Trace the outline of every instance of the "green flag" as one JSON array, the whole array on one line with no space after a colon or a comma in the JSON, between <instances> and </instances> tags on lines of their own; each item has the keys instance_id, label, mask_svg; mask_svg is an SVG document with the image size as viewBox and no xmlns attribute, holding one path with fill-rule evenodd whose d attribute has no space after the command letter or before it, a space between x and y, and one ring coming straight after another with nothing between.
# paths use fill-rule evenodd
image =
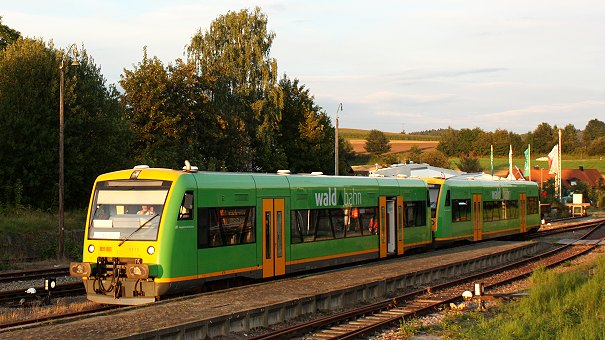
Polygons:
<instances>
[{"instance_id":1,"label":"green flag","mask_svg":"<svg viewBox=\"0 0 605 340\"><path fill-rule=\"evenodd\" d=\"M525 157L524 172L525 177L528 177L530 181L531 179L531 174L530 169L531 171L530 159L531 155L530 154L531 151L530 150L531 146L529 144L528 147L524 152Z\"/></svg>"}]
</instances>

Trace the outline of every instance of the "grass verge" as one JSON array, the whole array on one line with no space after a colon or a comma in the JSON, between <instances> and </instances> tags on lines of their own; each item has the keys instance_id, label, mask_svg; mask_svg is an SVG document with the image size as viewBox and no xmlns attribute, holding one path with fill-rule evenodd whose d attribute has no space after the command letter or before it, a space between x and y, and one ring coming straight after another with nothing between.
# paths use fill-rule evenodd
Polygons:
<instances>
[{"instance_id":1,"label":"grass verge","mask_svg":"<svg viewBox=\"0 0 605 340\"><path fill-rule=\"evenodd\" d=\"M0 269L10 269L14 262L26 260L44 260L56 258L59 238L59 219L57 213L50 213L26 208L4 209L0 210L0 246ZM82 243L85 221L85 211L70 211L65 213L65 230L64 237L66 258L75 260L81 258L82 248Z\"/></svg>"},{"instance_id":2,"label":"grass verge","mask_svg":"<svg viewBox=\"0 0 605 340\"><path fill-rule=\"evenodd\" d=\"M530 278L531 288L529 297L507 303L503 303L486 313L472 312L447 312L440 324L420 329L423 333L435 334L448 339L605 339L605 271L605 257L601 254L596 261L580 265L578 269L562 273L558 271L537 270ZM410 327L401 327L401 336L410 337Z\"/></svg>"}]
</instances>

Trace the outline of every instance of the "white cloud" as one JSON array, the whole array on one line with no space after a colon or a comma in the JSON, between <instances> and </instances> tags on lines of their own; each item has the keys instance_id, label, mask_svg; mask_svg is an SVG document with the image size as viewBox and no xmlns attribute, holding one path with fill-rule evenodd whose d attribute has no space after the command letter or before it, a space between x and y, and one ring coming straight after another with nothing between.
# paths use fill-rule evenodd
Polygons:
<instances>
[{"instance_id":1,"label":"white cloud","mask_svg":"<svg viewBox=\"0 0 605 340\"><path fill-rule=\"evenodd\" d=\"M3 3L3 22L27 36L53 40L56 47L65 47L72 43L83 43L110 83L116 82L124 68L130 68L141 60L143 46L147 46L149 55L156 55L167 65L183 55L184 48L198 29L206 30L214 18L227 12L259 6L268 17L270 30L276 33L271 55L278 60L280 74L287 73L290 78L298 78L315 96L317 103L332 115L341 101L345 110L340 121L341 126L398 131L403 123L406 131L451 127L460 128L478 126L487 130L502 128L519 132L531 131L542 121L563 126L570 122L580 129L592 118L604 119L605 69L601 64L605 57L605 6L598 0L508 1L502 2L431 0L395 2L339 1L309 1L301 2L228 0L224 1L118 1L86 2L61 0L52 3L41 1L16 1Z\"/></svg>"}]
</instances>

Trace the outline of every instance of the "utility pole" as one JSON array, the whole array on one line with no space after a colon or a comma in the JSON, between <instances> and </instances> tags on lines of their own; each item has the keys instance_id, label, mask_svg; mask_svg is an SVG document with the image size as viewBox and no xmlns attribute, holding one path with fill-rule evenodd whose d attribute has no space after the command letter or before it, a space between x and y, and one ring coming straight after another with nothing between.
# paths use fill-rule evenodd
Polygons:
<instances>
[{"instance_id":1,"label":"utility pole","mask_svg":"<svg viewBox=\"0 0 605 340\"><path fill-rule=\"evenodd\" d=\"M74 58L71 64L73 66L79 66L78 57L78 52L76 44L72 44L62 58L59 66L60 74L59 101L59 240L57 256L60 260L64 259L64 181L64 85L65 63L66 57L69 58L70 52L73 52Z\"/></svg>"},{"instance_id":2,"label":"utility pole","mask_svg":"<svg viewBox=\"0 0 605 340\"><path fill-rule=\"evenodd\" d=\"M335 135L335 176L338 176L339 172L339 152L338 154L339 146L339 139L338 134L339 124L338 115L339 109L342 113L342 104L341 102L337 108L336 114Z\"/></svg>"}]
</instances>

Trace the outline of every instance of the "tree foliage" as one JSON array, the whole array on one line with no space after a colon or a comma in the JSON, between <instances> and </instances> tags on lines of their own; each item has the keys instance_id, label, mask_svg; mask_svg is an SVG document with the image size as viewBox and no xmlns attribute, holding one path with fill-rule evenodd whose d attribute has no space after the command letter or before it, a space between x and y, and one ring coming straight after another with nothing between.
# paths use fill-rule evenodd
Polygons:
<instances>
[{"instance_id":1,"label":"tree foliage","mask_svg":"<svg viewBox=\"0 0 605 340\"><path fill-rule=\"evenodd\" d=\"M70 59L63 52L45 44L41 39L17 39L0 52L0 133L0 149L11 152L0 152L0 201L5 205L20 203L39 208L51 208L57 205L58 189L59 78L59 65L64 57L66 65L70 65ZM81 206L87 202L93 181L98 174L123 165L122 161L129 153L125 126L121 118L122 110L117 99L119 94L115 89L106 87L99 69L83 49L78 60L81 66L65 66L64 114L65 118L65 201L67 207Z\"/></svg>"},{"instance_id":2,"label":"tree foliage","mask_svg":"<svg viewBox=\"0 0 605 340\"><path fill-rule=\"evenodd\" d=\"M556 130L547 123L542 121L531 134L530 141L529 141L532 146L532 152L539 154L545 154L549 152L552 148L558 142L558 138Z\"/></svg>"},{"instance_id":3,"label":"tree foliage","mask_svg":"<svg viewBox=\"0 0 605 340\"><path fill-rule=\"evenodd\" d=\"M588 150L588 154L592 156L597 155L605 155L605 136L604 136L595 140L589 145Z\"/></svg>"},{"instance_id":4,"label":"tree foliage","mask_svg":"<svg viewBox=\"0 0 605 340\"><path fill-rule=\"evenodd\" d=\"M294 172L322 171L330 174L333 165L334 131L329 118L314 102L313 96L297 79L291 80L286 75L278 82L276 78L277 63L269 54L274 34L267 31L267 17L257 8L253 11L230 12L216 19L207 31L199 30L187 48L187 61L177 60L174 65L164 66L157 57L149 58L145 50L143 60L131 70L126 70L120 82L125 91L123 99L127 107L132 130L136 136L137 159L150 165L175 167L187 158L207 170L259 171L273 172L279 169L289 169ZM339 157L343 163L345 153Z\"/></svg>"},{"instance_id":5,"label":"tree foliage","mask_svg":"<svg viewBox=\"0 0 605 340\"><path fill-rule=\"evenodd\" d=\"M145 50L143 60L138 64L134 66L134 70L126 70L121 79L120 83L124 91L123 102L129 109L127 115L131 130L135 136L135 141L134 145L136 162L154 166L177 167L186 159L193 161L201 161L200 149L205 139L212 139L212 131L216 131L216 118L204 111L204 104L208 101L207 96L203 94L204 84L202 79L195 72L193 65L177 60L176 64L165 67L158 58L148 58Z\"/></svg>"},{"instance_id":6,"label":"tree foliage","mask_svg":"<svg viewBox=\"0 0 605 340\"><path fill-rule=\"evenodd\" d=\"M437 167L446 168L450 168L450 163L446 155L441 152L437 150L433 150L435 151L428 151L423 153L421 157L421 163L426 163L432 166Z\"/></svg>"},{"instance_id":7,"label":"tree foliage","mask_svg":"<svg viewBox=\"0 0 605 340\"><path fill-rule=\"evenodd\" d=\"M501 129L491 132L486 132L479 128L455 130L450 128L444 132L443 138L438 145L437 149L449 157L464 156L471 154L482 156L486 156L490 154L492 145L494 149L494 155L499 156L507 156L511 145L514 153L521 153L526 147L524 141L518 134Z\"/></svg>"},{"instance_id":8,"label":"tree foliage","mask_svg":"<svg viewBox=\"0 0 605 340\"><path fill-rule=\"evenodd\" d=\"M582 134L582 139L585 146L590 146L591 143L601 137L605 136L605 122L601 121L597 119L591 119L587 124Z\"/></svg>"},{"instance_id":9,"label":"tree foliage","mask_svg":"<svg viewBox=\"0 0 605 340\"><path fill-rule=\"evenodd\" d=\"M458 167L461 171L469 173L481 172L484 170L483 169L478 158L471 155L472 156L462 156L457 164Z\"/></svg>"},{"instance_id":10,"label":"tree foliage","mask_svg":"<svg viewBox=\"0 0 605 340\"><path fill-rule=\"evenodd\" d=\"M410 161L416 163L421 163L422 151L422 150L417 144L413 144L407 154L409 162Z\"/></svg>"},{"instance_id":11,"label":"tree foliage","mask_svg":"<svg viewBox=\"0 0 605 340\"><path fill-rule=\"evenodd\" d=\"M567 124L562 130L562 152L567 153L574 152L579 145L578 131L573 124Z\"/></svg>"},{"instance_id":12,"label":"tree foliage","mask_svg":"<svg viewBox=\"0 0 605 340\"><path fill-rule=\"evenodd\" d=\"M7 26L2 24L2 16L0 16L0 51L4 50L10 44L16 41L20 36L20 32L17 31Z\"/></svg>"},{"instance_id":13,"label":"tree foliage","mask_svg":"<svg viewBox=\"0 0 605 340\"><path fill-rule=\"evenodd\" d=\"M201 29L193 36L190 44L187 48L188 60L195 65L199 75L212 80L210 86L205 92L208 96L209 111L217 114L220 118L222 137L217 142L221 144L224 155L223 159L228 169L240 171L245 170L273 170L287 166L286 157L282 147L278 143L278 127L282 120L283 94L277 80L277 61L270 57L270 50L275 34L267 30L267 18L257 6L254 11L244 10L237 12L229 12L213 21L209 29L203 33Z\"/></svg>"},{"instance_id":14,"label":"tree foliage","mask_svg":"<svg viewBox=\"0 0 605 340\"><path fill-rule=\"evenodd\" d=\"M324 173L333 173L334 147L335 133L328 116L314 103L314 99L304 85L300 85L298 79L291 80L284 75L279 84L284 99L281 123L278 127L277 139L278 143L283 149L289 169L294 172L320 171ZM348 157L345 141L341 140L339 157L340 161L339 170L346 169L345 157ZM352 151L352 147L349 142L349 150Z\"/></svg>"},{"instance_id":15,"label":"tree foliage","mask_svg":"<svg viewBox=\"0 0 605 340\"><path fill-rule=\"evenodd\" d=\"M366 139L365 148L367 152L376 154L380 155L386 153L390 151L391 147L389 143L389 140L383 132L378 130L372 129L374 130L370 130Z\"/></svg>"}]
</instances>

